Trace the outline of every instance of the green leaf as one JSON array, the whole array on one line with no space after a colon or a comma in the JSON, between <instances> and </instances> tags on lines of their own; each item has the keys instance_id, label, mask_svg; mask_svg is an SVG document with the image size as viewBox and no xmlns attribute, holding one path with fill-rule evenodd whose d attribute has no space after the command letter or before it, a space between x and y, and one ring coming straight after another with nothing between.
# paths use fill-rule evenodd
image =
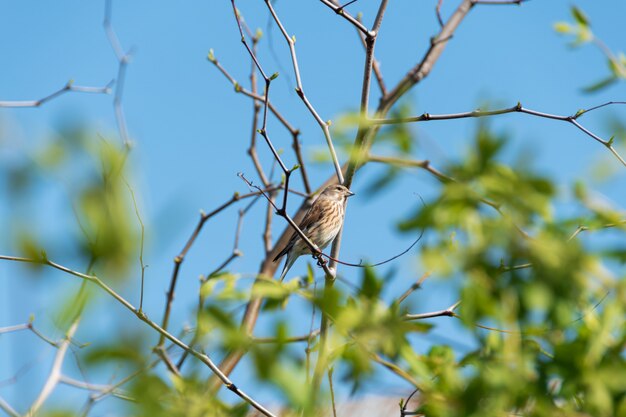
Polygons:
<instances>
[{"instance_id":1,"label":"green leaf","mask_svg":"<svg viewBox=\"0 0 626 417\"><path fill-rule=\"evenodd\" d=\"M562 34L567 34L572 32L573 30L572 26L566 22L556 22L553 27L556 32Z\"/></svg>"},{"instance_id":2,"label":"green leaf","mask_svg":"<svg viewBox=\"0 0 626 417\"><path fill-rule=\"evenodd\" d=\"M585 27L588 27L590 23L589 20L585 14L581 9L576 6L572 6L571 11L572 15L576 21L576 22Z\"/></svg>"}]
</instances>

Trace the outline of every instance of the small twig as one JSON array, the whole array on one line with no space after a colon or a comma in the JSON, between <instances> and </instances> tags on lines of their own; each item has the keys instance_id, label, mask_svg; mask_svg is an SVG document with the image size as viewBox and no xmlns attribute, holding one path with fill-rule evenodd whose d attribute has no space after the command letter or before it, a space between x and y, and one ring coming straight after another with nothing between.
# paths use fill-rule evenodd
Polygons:
<instances>
[{"instance_id":1,"label":"small twig","mask_svg":"<svg viewBox=\"0 0 626 417\"><path fill-rule=\"evenodd\" d=\"M159 346L155 348L155 353L159 356L166 366L169 371L173 374L179 377L181 376L181 374L178 367L174 364L166 351L162 346Z\"/></svg>"},{"instance_id":2,"label":"small twig","mask_svg":"<svg viewBox=\"0 0 626 417\"><path fill-rule=\"evenodd\" d=\"M595 229L596 228L591 228L587 226L581 225L576 229L576 230L566 241L570 241L579 235L581 232ZM603 225L598 227L598 229L601 229L619 227L626 226L626 220L623 220L615 223L605 224Z\"/></svg>"},{"instance_id":3,"label":"small twig","mask_svg":"<svg viewBox=\"0 0 626 417\"><path fill-rule=\"evenodd\" d=\"M311 354L311 348L314 338L309 336L305 350L305 360L306 380L307 387L310 382L310 368L311 362L310 358ZM312 303L310 327L310 334L313 334L313 327L315 322L316 308L315 303ZM314 280L313 285L313 296L316 297L317 284Z\"/></svg>"},{"instance_id":4,"label":"small twig","mask_svg":"<svg viewBox=\"0 0 626 417\"><path fill-rule=\"evenodd\" d=\"M422 230L419 235L411 244L411 245L401 252L393 256L382 261L370 264L363 264L361 260L359 263L352 263L343 261L335 258L322 252L320 256L322 256L328 259L332 262L346 266L362 268L367 268L380 266L390 262L402 256L407 253L420 241L424 234L424 230Z\"/></svg>"},{"instance_id":5,"label":"small twig","mask_svg":"<svg viewBox=\"0 0 626 417\"><path fill-rule=\"evenodd\" d=\"M131 401L135 400L127 393L122 392L114 388L110 385L93 384L82 381L77 380L64 375L61 375L58 382L67 385L82 389L89 391L100 393L106 391L110 391L112 395L117 398Z\"/></svg>"},{"instance_id":6,"label":"small twig","mask_svg":"<svg viewBox=\"0 0 626 417\"><path fill-rule=\"evenodd\" d=\"M35 335L46 343L54 347L58 347L59 344L48 337L44 335L35 328L33 322L29 321L28 323L21 324L0 328L0 334L4 333L8 333L16 331L27 330L31 331Z\"/></svg>"},{"instance_id":7,"label":"small twig","mask_svg":"<svg viewBox=\"0 0 626 417\"><path fill-rule=\"evenodd\" d=\"M106 0L103 23L103 27L108 40L113 50L118 63L118 67L117 78L115 87L113 104L115 116L121 138L123 143L127 148L130 147L130 142L122 100L124 89L126 70L132 54L132 50L124 52L118 37L112 25L112 0Z\"/></svg>"},{"instance_id":8,"label":"small twig","mask_svg":"<svg viewBox=\"0 0 626 417\"><path fill-rule=\"evenodd\" d=\"M331 9L340 16L342 17L352 24L358 30L362 33L367 36L369 35L369 30L357 19L352 16L347 12L344 9L345 6L339 6L328 0L320 0L322 3Z\"/></svg>"},{"instance_id":9,"label":"small twig","mask_svg":"<svg viewBox=\"0 0 626 417\"><path fill-rule=\"evenodd\" d=\"M387 91L382 72L380 68L380 64L378 60L373 56L372 67L373 71L379 87L381 91L382 96L385 96L387 93ZM364 47L365 47L367 51L367 43L366 36L360 32L357 31ZM357 18L360 22L360 16L357 16Z\"/></svg>"},{"instance_id":10,"label":"small twig","mask_svg":"<svg viewBox=\"0 0 626 417\"><path fill-rule=\"evenodd\" d=\"M264 103L266 98L246 89L239 84L221 64L215 56L213 51L211 51L208 56L208 60L215 65L218 69L229 81L234 87L235 92L242 94L250 98L259 103ZM289 123L285 117L276 109L272 102L268 98L267 104L269 109L277 119L292 135L299 134L299 131Z\"/></svg>"},{"instance_id":11,"label":"small twig","mask_svg":"<svg viewBox=\"0 0 626 417\"><path fill-rule=\"evenodd\" d=\"M227 266L235 259L239 257L243 256L243 254L239 247L239 243L240 237L242 230L244 217L247 213L254 205L259 199L262 195L256 195L253 199L247 206L239 210L238 213L237 222L235 230L235 234L232 252L224 262L223 262L216 268L202 279L201 278L201 283L206 282L209 278L213 277L223 270Z\"/></svg>"},{"instance_id":12,"label":"small twig","mask_svg":"<svg viewBox=\"0 0 626 417\"><path fill-rule=\"evenodd\" d=\"M80 319L76 318L66 333L63 341L59 344L58 349L53 362L52 368L44 385L41 391L24 416L30 417L34 416L50 395L58 383L61 376L62 368L66 353L71 342L71 340L77 329Z\"/></svg>"},{"instance_id":13,"label":"small twig","mask_svg":"<svg viewBox=\"0 0 626 417\"><path fill-rule=\"evenodd\" d=\"M10 417L21 417L19 413L15 410L1 397L0 398L0 409L1 409L7 413Z\"/></svg>"},{"instance_id":14,"label":"small twig","mask_svg":"<svg viewBox=\"0 0 626 417\"><path fill-rule=\"evenodd\" d=\"M443 1L444 0L438 0L436 8L436 13L437 19L441 27L445 26L441 15L441 8Z\"/></svg>"},{"instance_id":15,"label":"small twig","mask_svg":"<svg viewBox=\"0 0 626 417\"><path fill-rule=\"evenodd\" d=\"M473 4L486 5L520 5L525 2L530 1L528 0L472 0Z\"/></svg>"},{"instance_id":16,"label":"small twig","mask_svg":"<svg viewBox=\"0 0 626 417\"><path fill-rule=\"evenodd\" d=\"M378 363L393 373L402 378L408 382L415 387L419 387L419 384L415 378L407 372L394 363L387 360L383 358L379 355L373 352L369 352L371 357L374 362Z\"/></svg>"},{"instance_id":17,"label":"small twig","mask_svg":"<svg viewBox=\"0 0 626 417\"><path fill-rule=\"evenodd\" d=\"M333 417L337 417L337 414L335 402L335 397L333 383L333 377L332 379L333 373L333 366L329 367L327 375L328 375L329 386L330 390L331 398L331 402L333 414Z\"/></svg>"},{"instance_id":18,"label":"small twig","mask_svg":"<svg viewBox=\"0 0 626 417\"><path fill-rule=\"evenodd\" d=\"M420 116L416 116L403 118L379 119L372 119L371 122L378 125L420 122L426 121L447 120L466 118L478 118L487 117L510 113L520 113L532 115L537 117L563 121L574 125L580 130L610 150L617 159L626 167L626 162L619 154L612 145L612 139L606 140L603 139L586 128L576 120L588 112L610 105L621 105L626 104L626 102L616 101L612 101L587 109L583 109L572 115L567 116L551 114L530 109L524 107L519 103L512 107L487 111L478 110L460 113L444 114L434 114L424 113Z\"/></svg>"},{"instance_id":19,"label":"small twig","mask_svg":"<svg viewBox=\"0 0 626 417\"><path fill-rule=\"evenodd\" d=\"M77 92L97 94L109 94L111 91L111 87L115 81L111 81L103 87L98 87L78 86L74 85L71 79L66 85L53 93L40 99L34 100L6 101L0 101L0 108L15 108L38 107L53 99L54 99L68 92Z\"/></svg>"},{"instance_id":20,"label":"small twig","mask_svg":"<svg viewBox=\"0 0 626 417\"><path fill-rule=\"evenodd\" d=\"M424 274L404 292L401 296L396 299L394 303L399 304L400 304L407 298L415 291L419 289L421 289L421 287L424 281L430 276L430 272L428 272Z\"/></svg>"},{"instance_id":21,"label":"small twig","mask_svg":"<svg viewBox=\"0 0 626 417\"><path fill-rule=\"evenodd\" d=\"M447 182L454 182L455 180L433 167L429 160L414 160L396 157L375 155L369 154L366 159L370 162L389 164L404 167L412 167L421 168L432 174L439 180L444 183Z\"/></svg>"},{"instance_id":22,"label":"small twig","mask_svg":"<svg viewBox=\"0 0 626 417\"><path fill-rule=\"evenodd\" d=\"M144 289L145 273L146 266L143 261L144 246L145 234L145 227L140 214L139 211L134 191L124 177L123 179L131 195L132 200L136 216L140 225L141 230L140 245L140 251L139 258L141 270L141 277L140 296L139 311L143 310Z\"/></svg>"},{"instance_id":23,"label":"small twig","mask_svg":"<svg viewBox=\"0 0 626 417\"><path fill-rule=\"evenodd\" d=\"M276 13L270 1L268 0L264 0L267 7L289 46L294 72L296 79L296 92L323 131L335 169L339 184L344 182L343 173L336 154L330 132L328 123L321 118L306 96L304 90L301 79L295 48L295 38L289 36L285 28Z\"/></svg>"},{"instance_id":24,"label":"small twig","mask_svg":"<svg viewBox=\"0 0 626 417\"><path fill-rule=\"evenodd\" d=\"M179 272L186 255L191 248L201 231L204 225L209 219L240 200L257 196L262 192L259 191L241 195L236 193L227 201L209 213L201 212L200 219L191 235L188 239L180 253L174 259L174 266L171 277L169 289L166 298L166 304L162 323L162 327L167 330L172 305ZM165 340L163 334L159 341L158 345L162 345ZM271 187L264 191L270 191L278 187Z\"/></svg>"},{"instance_id":25,"label":"small twig","mask_svg":"<svg viewBox=\"0 0 626 417\"><path fill-rule=\"evenodd\" d=\"M417 314L405 314L402 319L406 321L414 320L418 320L444 316L453 317L458 317L454 311L462 301L458 301L446 309L433 312Z\"/></svg>"},{"instance_id":26,"label":"small twig","mask_svg":"<svg viewBox=\"0 0 626 417\"><path fill-rule=\"evenodd\" d=\"M417 415L422 416L422 413L407 411L406 408L415 394L421 390L417 387L415 390L411 392L411 394L407 397L405 401L401 403L401 417L403 417L411 415Z\"/></svg>"},{"instance_id":27,"label":"small twig","mask_svg":"<svg viewBox=\"0 0 626 417\"><path fill-rule=\"evenodd\" d=\"M252 128L250 145L248 149L248 154L251 158L258 175L264 187L269 186L269 181L260 163L256 149L256 139L258 132L258 118L261 107L261 103L255 100L253 103ZM256 95L258 91L256 71L256 66L253 60L251 67L250 74L250 84L252 93ZM256 55L258 43L259 39L255 36L253 36L251 31L246 24L243 24L252 40L252 49L254 54Z\"/></svg>"},{"instance_id":28,"label":"small twig","mask_svg":"<svg viewBox=\"0 0 626 417\"><path fill-rule=\"evenodd\" d=\"M259 337L253 337L251 341L256 344L284 343L288 343L307 342L315 338L319 335L319 329L316 329L308 334L300 336L294 336L280 339L272 337L265 337L267 338Z\"/></svg>"}]
</instances>

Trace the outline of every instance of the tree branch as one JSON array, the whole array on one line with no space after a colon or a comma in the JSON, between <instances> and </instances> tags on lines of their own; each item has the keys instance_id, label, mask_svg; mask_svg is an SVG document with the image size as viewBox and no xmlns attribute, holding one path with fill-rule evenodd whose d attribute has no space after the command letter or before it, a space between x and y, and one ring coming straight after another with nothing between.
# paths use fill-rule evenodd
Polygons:
<instances>
[{"instance_id":1,"label":"tree branch","mask_svg":"<svg viewBox=\"0 0 626 417\"><path fill-rule=\"evenodd\" d=\"M252 406L264 415L268 417L277 417L247 394L238 388L214 363L209 356L190 347L150 319L144 312L140 311L101 280L94 275L89 275L78 272L44 258L38 259L0 255L0 260L4 260L27 263L45 265L95 284L116 300L123 306L130 311L138 318L174 344L195 357L208 367L220 380L227 388ZM69 338L74 334L69 331L65 341L69 344ZM60 367L55 359L55 365L53 369ZM31 410L37 405L41 405L36 401ZM61 357L61 361L63 357L57 353L57 358ZM33 412L26 415L31 416Z\"/></svg>"}]
</instances>

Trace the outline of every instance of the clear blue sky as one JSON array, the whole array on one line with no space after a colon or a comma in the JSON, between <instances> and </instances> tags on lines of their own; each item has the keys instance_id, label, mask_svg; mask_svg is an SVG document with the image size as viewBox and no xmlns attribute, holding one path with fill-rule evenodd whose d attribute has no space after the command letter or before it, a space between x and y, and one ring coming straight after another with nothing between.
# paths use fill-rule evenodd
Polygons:
<instances>
[{"instance_id":1,"label":"clear blue sky","mask_svg":"<svg viewBox=\"0 0 626 417\"><path fill-rule=\"evenodd\" d=\"M130 134L136 146L133 152L134 184L147 228L147 312L159 320L173 260L196 223L199 210L209 211L235 192L248 190L235 173L243 171L253 178L253 168L245 154L249 139L252 102L237 93L206 59L209 48L238 81L247 86L250 63L239 37L229 1L141 2L113 2L113 25L124 49L133 48L123 101ZM486 102L507 107L519 101L531 109L565 115L611 100L626 100L626 83L617 84L597 94L583 95L580 89L608 74L603 56L591 45L573 51L553 29L555 21L570 20L570 0L532 0L520 6L479 6L473 10L452 39L430 76L409 95L417 113L447 113L471 110ZM78 86L103 86L116 76L117 62L102 28L104 1L69 1L61 2L0 2L0 54L3 58L0 100L37 99L55 91L72 78ZM358 108L364 52L352 27L318 2L278 0L275 7L290 34L294 34L305 92L324 120L333 119ZM494 127L513 135L512 151L532 150L537 168L558 178L564 186L589 176L588 165L604 159L610 168L625 171L600 145L568 124L510 114L492 121ZM397 234L394 224L416 206L414 192L427 197L435 181L422 171L408 175L380 199L354 198L349 207L342 258L349 260L384 258L400 251L413 237ZM66 94L37 109L0 109L0 127L6 134L0 145L0 163L9 163L66 120L88 124L112 140L118 140L111 95ZM268 73L281 73L272 86L272 100L294 126L300 128L306 157L325 149L322 132L292 90L295 84L286 44L269 18L263 1L241 0L238 5L250 27L264 30L259 59ZM423 54L437 27L433 1L390 2L375 49L388 85L392 87ZM2 262L0 266L0 327L25 322L33 312L49 334L59 336L48 313L71 278L55 273L44 280L23 280L24 269ZM183 266L172 323L189 322L195 301L198 275L207 272L230 253L237 212L232 209L208 224ZM420 139L418 158L428 158L440 166L464 153L476 124L474 119L414 125ZM54 352L26 333L0 336L0 382L28 363L46 371ZM576 1L589 16L595 33L613 50L626 50L624 31L625 1ZM78 340L90 340L95 334L115 330L121 320L132 329L135 318L102 297L89 324L80 330ZM254 274L258 266L261 244L259 222L261 209L246 217L242 250L247 255L233 266L238 270ZM29 403L42 377L33 369L13 384L0 387L0 395L21 409ZM444 282L430 280L415 307L420 312L444 308L454 301ZM626 108L611 108L585 116L584 123L606 139L611 135L606 123L609 117L626 118ZM424 272L414 256L407 255L393 264L399 269L396 290L400 291ZM48 212L44 192L35 223L52 231L60 216L72 217L71 213ZM286 165L294 165L288 133L273 121L268 126L276 146L286 149ZM618 204L626 205L626 197L615 184L626 179L623 173L615 180L598 188ZM347 9L353 14L363 10L365 23L372 21L377 1L361 0ZM314 185L333 173L330 165L310 166ZM7 230L11 203L2 197L0 204L0 230ZM353 186L356 194L368 184L376 170L359 173ZM138 281L122 291L136 304ZM6 233L1 234L0 253L12 254ZM442 319L436 334L450 333L456 327ZM261 142L260 155L266 169L272 160ZM458 2L445 0L442 15L447 17ZM357 281L358 271L346 271L347 280ZM246 380L247 372L242 368L233 377ZM373 85L372 103L377 103L377 88ZM305 270L301 260L292 271ZM263 398L271 398L271 391L261 393Z\"/></svg>"}]
</instances>

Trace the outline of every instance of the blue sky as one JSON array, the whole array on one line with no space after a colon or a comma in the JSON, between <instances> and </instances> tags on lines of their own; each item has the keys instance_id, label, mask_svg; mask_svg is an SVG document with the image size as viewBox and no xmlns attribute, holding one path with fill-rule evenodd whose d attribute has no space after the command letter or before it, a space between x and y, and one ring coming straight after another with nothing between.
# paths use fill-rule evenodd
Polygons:
<instances>
[{"instance_id":1,"label":"blue sky","mask_svg":"<svg viewBox=\"0 0 626 417\"><path fill-rule=\"evenodd\" d=\"M213 209L236 191L248 191L236 173L244 172L254 179L253 168L245 154L249 139L252 102L234 92L232 86L206 59L209 48L238 81L247 86L250 63L239 37L229 1L154 2L141 0L113 3L113 25L125 50L132 48L123 101L128 128L135 145L132 156L134 186L139 196L139 207L147 227L147 312L159 318L173 260L197 221L198 211ZM597 94L582 94L581 89L608 74L604 58L592 45L573 50L553 29L555 21L570 20L571 1L533 0L518 6L477 6L464 21L429 77L408 95L417 113L448 113L472 110L487 101L494 106L509 106L519 102L532 109L565 115L611 100L626 99L626 83L617 84ZM0 2L0 55L5 58L0 79L0 100L36 99L51 93L71 79L78 85L103 86L116 77L117 62L102 28L104 2L71 0L63 2ZM304 89L323 119L336 121L343 114L358 109L364 51L351 27L319 2L279 0L275 7L290 34L294 34ZM492 126L513 136L510 154L531 149L536 168L559 179L565 190L574 180L589 178L589 164L602 161L615 171L624 170L599 144L565 123L514 114L492 119ZM396 233L396 222L416 207L414 192L428 197L435 183L427 174L415 171L378 199L354 198L349 208L342 257L349 260L386 258L407 245L413 237ZM0 109L0 126L6 134L2 164L35 145L64 121L80 121L113 140L118 140L111 95L74 94L64 95L36 109ZM267 73L280 72L272 87L272 101L299 130L307 158L325 147L322 132L293 91L295 83L286 43L271 23L263 1L242 0L237 3L250 27L264 30L259 57ZM390 2L375 50L388 85L393 86L422 55L438 26L434 12L435 1ZM46 315L56 295L64 291L67 277L52 273L49 281L21 280L24 270L4 263L0 264L0 327L23 322L34 312L52 334L60 335ZM205 273L229 254L236 221L236 209L209 223L185 262L172 323L182 323L190 318L199 274ZM477 123L473 119L414 125L420 141L416 158L428 158L440 166L463 155ZM595 33L613 50L626 50L623 27L626 5L622 0L598 1L584 0L575 3L588 13ZM31 347L38 367L46 369L53 353L27 335L0 336L0 365L0 380L12 376L26 360L21 359L22 345ZM247 255L233 266L239 270L253 274L258 266L261 245L259 224L261 209L246 217L242 250ZM420 311L445 308L454 301L444 281L431 280L415 306ZM610 117L625 118L626 108L613 107L584 116L583 123L606 139L612 134L606 124ZM393 265L399 269L397 289L402 289L423 272L415 256L404 256ZM29 403L19 392L33 390L25 382L38 380L35 370L13 385L0 388L0 395L20 407ZM286 165L296 163L289 150L291 138L273 119L267 125L275 145L286 150ZM98 331L115 330L117 321L129 314L114 306L110 315L93 318ZM622 172L614 180L597 188L618 204L626 205L626 197L616 186L626 178ZM365 22L372 22L377 2L362 0L347 8L352 14L363 10ZM314 185L333 173L329 164L310 166ZM358 174L353 189L358 194L376 174L376 168ZM44 203L37 217L44 224L56 223L60 214L46 212ZM11 211L11 201L0 201L0 227L7 228L6 217ZM270 155L261 142L260 156L266 168L272 164ZM442 9L444 18L450 14L457 2L446 0ZM0 237L1 253L10 255L12 247ZM96 311L109 311L111 300L102 299ZM136 303L136 287L122 289ZM440 320L442 335L454 327ZM355 282L359 272L346 271L346 277ZM372 104L378 101L377 87L373 85ZM300 261L293 269L304 271L305 261ZM85 339L95 330L83 329ZM246 377L244 369L234 377Z\"/></svg>"}]
</instances>

